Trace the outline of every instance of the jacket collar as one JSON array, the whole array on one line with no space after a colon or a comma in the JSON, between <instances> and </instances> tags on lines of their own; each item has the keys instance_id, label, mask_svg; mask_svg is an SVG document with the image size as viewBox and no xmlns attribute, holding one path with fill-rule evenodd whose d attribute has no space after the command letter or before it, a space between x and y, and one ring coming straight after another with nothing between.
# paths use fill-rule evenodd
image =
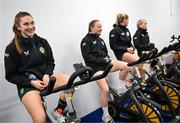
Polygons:
<instances>
[{"instance_id":1,"label":"jacket collar","mask_svg":"<svg viewBox=\"0 0 180 123\"><path fill-rule=\"evenodd\" d=\"M32 38L25 38L22 36L21 35L20 42L23 46L24 45L32 45L37 43L39 38L38 38L37 34L34 34Z\"/></svg>"}]
</instances>

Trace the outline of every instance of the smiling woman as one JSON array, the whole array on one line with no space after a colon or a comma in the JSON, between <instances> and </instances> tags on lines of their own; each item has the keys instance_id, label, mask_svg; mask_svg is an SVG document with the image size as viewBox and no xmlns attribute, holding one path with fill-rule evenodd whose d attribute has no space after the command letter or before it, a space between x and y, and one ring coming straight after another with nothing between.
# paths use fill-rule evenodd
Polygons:
<instances>
[{"instance_id":1,"label":"smiling woman","mask_svg":"<svg viewBox=\"0 0 180 123\"><path fill-rule=\"evenodd\" d=\"M46 119L45 111L44 111L40 95L39 94L40 91L46 88L49 82L49 79L52 75L56 77L56 81L55 88L58 86L63 85L68 81L69 76L60 73L53 75L54 67L55 66L54 61L53 54L50 46L46 39L39 37L35 32L35 24L32 15L27 12L19 12L15 17L13 28L13 31L15 35L12 41L6 48L4 61L5 65L6 79L10 82L17 85L18 94L22 102L31 116L33 121L39 123L44 123ZM66 104L63 93L61 93L58 105L53 112L60 120L64 120L64 118L60 111L64 110Z\"/></svg>"},{"instance_id":2,"label":"smiling woman","mask_svg":"<svg viewBox=\"0 0 180 123\"><path fill-rule=\"evenodd\" d=\"M119 80L123 82L126 82L123 80L125 80L129 70L127 66L127 63L125 62L120 61L111 59L109 55L108 56L108 51L105 43L103 39L101 38L100 37L102 30L102 25L100 21L98 20L92 20L89 24L88 34L82 39L81 46L81 52L86 65L91 67L97 75L104 71L108 64L111 63L112 63L113 66L110 72L114 72L119 71ZM104 123L114 123L114 121L109 114L108 109L108 103L109 87L106 78L102 78L102 79L96 81L98 86L100 89L100 100L103 111L102 119Z\"/></svg>"},{"instance_id":3,"label":"smiling woman","mask_svg":"<svg viewBox=\"0 0 180 123\"><path fill-rule=\"evenodd\" d=\"M16 15L13 28L13 31L15 34L14 40L16 45L17 50L20 54L22 52L22 48L21 48L19 43L19 39L21 36L21 35L26 38L32 38L35 32L35 25L33 19L33 18L29 13L25 12L20 12Z\"/></svg>"}]
</instances>

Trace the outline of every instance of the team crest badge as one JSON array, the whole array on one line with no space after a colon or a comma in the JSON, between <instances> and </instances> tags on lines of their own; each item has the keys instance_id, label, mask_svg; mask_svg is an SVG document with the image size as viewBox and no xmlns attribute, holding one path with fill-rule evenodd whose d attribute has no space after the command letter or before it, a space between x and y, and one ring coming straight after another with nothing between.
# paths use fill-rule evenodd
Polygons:
<instances>
[{"instance_id":1,"label":"team crest badge","mask_svg":"<svg viewBox=\"0 0 180 123\"><path fill-rule=\"evenodd\" d=\"M45 49L42 47L40 47L39 50L43 55L45 53Z\"/></svg>"}]
</instances>

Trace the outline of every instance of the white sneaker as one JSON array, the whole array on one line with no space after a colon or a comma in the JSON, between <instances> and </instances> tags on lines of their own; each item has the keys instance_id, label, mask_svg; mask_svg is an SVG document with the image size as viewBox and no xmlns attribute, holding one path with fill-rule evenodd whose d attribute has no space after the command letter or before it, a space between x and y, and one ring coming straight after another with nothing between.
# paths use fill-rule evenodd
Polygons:
<instances>
[{"instance_id":1,"label":"white sneaker","mask_svg":"<svg viewBox=\"0 0 180 123\"><path fill-rule=\"evenodd\" d=\"M102 121L105 123L116 123L114 121L110 115L103 115L102 117Z\"/></svg>"},{"instance_id":2,"label":"white sneaker","mask_svg":"<svg viewBox=\"0 0 180 123\"><path fill-rule=\"evenodd\" d=\"M142 85L140 86L144 86L143 87L148 85L146 84L148 83L144 82L139 83Z\"/></svg>"},{"instance_id":3,"label":"white sneaker","mask_svg":"<svg viewBox=\"0 0 180 123\"><path fill-rule=\"evenodd\" d=\"M51 113L52 117L56 120L57 120L58 123L65 123L65 118L62 113L59 112L58 109L54 109Z\"/></svg>"}]
</instances>

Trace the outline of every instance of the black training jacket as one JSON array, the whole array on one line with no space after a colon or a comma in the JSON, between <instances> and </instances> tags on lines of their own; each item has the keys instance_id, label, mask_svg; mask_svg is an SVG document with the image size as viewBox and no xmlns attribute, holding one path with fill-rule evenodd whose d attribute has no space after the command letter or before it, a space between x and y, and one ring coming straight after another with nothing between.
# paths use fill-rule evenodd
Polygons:
<instances>
[{"instance_id":1,"label":"black training jacket","mask_svg":"<svg viewBox=\"0 0 180 123\"><path fill-rule=\"evenodd\" d=\"M129 29L124 26L120 25L121 26L117 26L115 23L113 26L114 28L110 31L109 38L110 48L114 51L116 58L119 58L122 53L127 52L127 48L132 47L133 47L132 43L131 42L131 35L129 31Z\"/></svg>"},{"instance_id":2,"label":"black training jacket","mask_svg":"<svg viewBox=\"0 0 180 123\"><path fill-rule=\"evenodd\" d=\"M149 46L150 40L149 42L150 38L149 40L149 35L146 29L141 29L141 28L137 30L133 37L133 41L135 48L139 51L148 51L149 49L149 48L150 44Z\"/></svg>"},{"instance_id":3,"label":"black training jacket","mask_svg":"<svg viewBox=\"0 0 180 123\"><path fill-rule=\"evenodd\" d=\"M94 71L103 70L110 61L108 54L108 51L105 43L102 38L101 38L95 34L87 34L83 39L81 43L81 49L82 55L87 66L93 67Z\"/></svg>"},{"instance_id":4,"label":"black training jacket","mask_svg":"<svg viewBox=\"0 0 180 123\"><path fill-rule=\"evenodd\" d=\"M21 54L18 53L16 49L15 41L14 40L6 47L4 59L5 69L5 78L10 82L19 86L26 87L27 87L31 86L30 81L25 75L25 72L28 72L34 74L38 79L42 80L43 75L46 74L52 75L53 74L54 66L55 66L54 61L53 54L50 46L46 40L40 37L35 34L33 37L34 38L21 38L20 41L20 46L22 47L23 51Z\"/></svg>"}]
</instances>

